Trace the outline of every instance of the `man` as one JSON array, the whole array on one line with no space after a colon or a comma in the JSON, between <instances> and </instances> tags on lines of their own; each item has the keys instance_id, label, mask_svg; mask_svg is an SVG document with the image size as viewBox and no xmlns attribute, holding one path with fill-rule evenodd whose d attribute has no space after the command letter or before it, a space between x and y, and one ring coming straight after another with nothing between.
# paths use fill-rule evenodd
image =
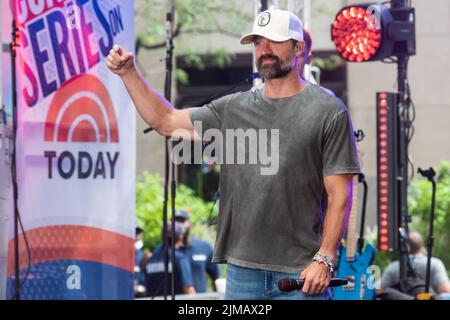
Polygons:
<instances>
[{"instance_id":1,"label":"man","mask_svg":"<svg viewBox=\"0 0 450 320\"><path fill-rule=\"evenodd\" d=\"M197 293L202 293L206 292L206 275L208 275L212 281L213 287L216 291L215 282L220 276L220 271L217 264L212 263L213 251L211 245L207 242L190 235L191 221L188 212L184 210L177 210L175 214L175 220L185 225L186 231L184 245L182 249L183 253L189 258L191 266L194 286Z\"/></svg>"},{"instance_id":2,"label":"man","mask_svg":"<svg viewBox=\"0 0 450 320\"><path fill-rule=\"evenodd\" d=\"M407 242L409 247L412 266L425 282L426 277L427 257L424 253L423 239L419 233L411 230ZM445 294L450 293L450 283L444 264L440 259L432 257L431 259L430 280L430 287L432 291L431 293L440 294ZM386 267L386 268L381 279L381 290L378 291L379 294L388 288L394 287L399 281L399 261L394 261Z\"/></svg>"},{"instance_id":3,"label":"man","mask_svg":"<svg viewBox=\"0 0 450 320\"><path fill-rule=\"evenodd\" d=\"M183 246L186 229L183 224L176 222L175 225L175 268L172 267L172 251L169 249L169 274L168 272L167 283L168 293L171 293L171 274L173 269L175 270L175 281L174 290L175 294L195 294L196 292L193 285L192 274L189 261L185 254L179 249ZM145 266L145 278L147 295L152 297L164 294L164 253L163 246L161 245L155 249L153 255L147 262ZM172 226L170 222L168 226L169 248L171 247Z\"/></svg>"},{"instance_id":4,"label":"man","mask_svg":"<svg viewBox=\"0 0 450 320\"><path fill-rule=\"evenodd\" d=\"M146 122L160 134L169 136L177 129L185 129L186 137L199 138L210 129L222 132L257 129L260 134L272 132L261 145L272 146L279 156L278 171L274 174L262 174L265 163L221 164L219 220L213 262L228 263L225 299L326 299L335 253L343 232L351 204L352 176L360 171L350 117L342 102L319 87L305 81L299 76L304 50L302 23L294 14L281 10L269 10L257 15L252 32L241 39L241 44L253 44L258 71L265 81L264 85L254 90L228 95L200 108L178 110L145 83L136 70L131 54L115 45L107 59L107 66L122 79L137 109ZM279 292L278 281L284 277L302 278L306 281L301 291L287 293ZM194 121L202 123L202 130L194 131ZM224 145L224 155L231 152L227 141ZM243 142L236 147L250 153Z\"/></svg>"}]
</instances>

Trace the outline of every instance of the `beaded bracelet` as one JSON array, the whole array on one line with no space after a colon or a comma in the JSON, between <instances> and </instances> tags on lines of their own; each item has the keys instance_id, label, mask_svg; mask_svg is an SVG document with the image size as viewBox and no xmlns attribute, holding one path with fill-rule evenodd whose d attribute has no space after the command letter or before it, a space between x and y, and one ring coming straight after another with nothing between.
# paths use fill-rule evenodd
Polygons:
<instances>
[{"instance_id":1,"label":"beaded bracelet","mask_svg":"<svg viewBox=\"0 0 450 320\"><path fill-rule=\"evenodd\" d=\"M330 257L323 255L319 253L316 253L313 258L313 261L324 264L330 273L333 273L334 269L334 265L332 260Z\"/></svg>"}]
</instances>

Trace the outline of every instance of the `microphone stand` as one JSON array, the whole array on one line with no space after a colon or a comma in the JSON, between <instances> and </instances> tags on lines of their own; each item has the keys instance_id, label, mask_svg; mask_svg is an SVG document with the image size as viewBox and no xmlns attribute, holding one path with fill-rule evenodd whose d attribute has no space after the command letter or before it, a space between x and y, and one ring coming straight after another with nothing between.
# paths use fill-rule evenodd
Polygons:
<instances>
[{"instance_id":1,"label":"microphone stand","mask_svg":"<svg viewBox=\"0 0 450 320\"><path fill-rule=\"evenodd\" d=\"M433 232L434 232L435 207L436 189L436 183L434 179L436 174L433 168L426 170L422 170L420 167L417 172L429 180L432 185L432 191L431 208L429 226L429 232L427 242L427 259L426 276L425 289L425 293L430 293L430 277L431 265L432 251L434 240Z\"/></svg>"},{"instance_id":2,"label":"microphone stand","mask_svg":"<svg viewBox=\"0 0 450 320\"><path fill-rule=\"evenodd\" d=\"M168 290L167 286L168 282L169 264L169 247L167 222L167 218L169 186L170 167L169 138L165 136L165 174L164 191L163 214L163 238L164 260L164 277L163 281L164 285L164 300L167 300L167 294ZM166 53L166 64L165 93L165 97L170 103L171 99L172 73L173 67L173 20L175 8L175 0L171 0L169 12L167 12L166 19L167 26ZM176 188L175 173L175 167L172 161L172 180L171 184L172 206L172 212L171 245L172 251L171 260L172 264L171 283L172 284L171 291L172 300L175 299L174 287L175 277L175 239L174 241L175 230L174 226L175 222L175 192Z\"/></svg>"},{"instance_id":3,"label":"microphone stand","mask_svg":"<svg viewBox=\"0 0 450 320\"><path fill-rule=\"evenodd\" d=\"M12 85L12 104L13 126L12 138L13 144L12 148L13 148L11 163L11 170L13 190L14 214L14 245L15 277L15 289L14 300L20 300L20 269L19 246L19 222L18 199L17 173L16 164L16 149L17 127L18 120L17 117L17 99L16 76L16 50L19 45L18 42L18 30L15 18L15 7L11 8L13 13L12 26L12 41L10 45L11 61Z\"/></svg>"}]
</instances>

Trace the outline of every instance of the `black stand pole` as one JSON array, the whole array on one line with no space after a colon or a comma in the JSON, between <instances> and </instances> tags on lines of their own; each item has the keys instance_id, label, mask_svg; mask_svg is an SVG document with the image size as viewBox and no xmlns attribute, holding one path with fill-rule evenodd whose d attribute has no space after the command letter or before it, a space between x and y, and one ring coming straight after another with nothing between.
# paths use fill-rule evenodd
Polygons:
<instances>
[{"instance_id":1,"label":"black stand pole","mask_svg":"<svg viewBox=\"0 0 450 320\"><path fill-rule=\"evenodd\" d=\"M164 256L164 299L167 300L167 288L169 268L169 245L167 229L167 218L170 170L170 152L169 148L170 142L168 136L165 139L165 175L164 192L163 215L163 234ZM171 99L172 73L173 67L173 21L175 9L175 0L171 0L169 11L166 16L167 27L166 54L166 67L165 90L165 97L170 103ZM172 208L172 225L171 244L172 250L171 259L172 266L171 279L171 292L172 300L175 299L174 287L175 277L175 230L174 226L175 222L175 193L176 187L175 166L172 162L172 177L171 186Z\"/></svg>"},{"instance_id":2,"label":"black stand pole","mask_svg":"<svg viewBox=\"0 0 450 320\"><path fill-rule=\"evenodd\" d=\"M426 276L426 280L425 293L430 293L430 280L431 264L432 252L434 241L434 229L435 209L436 187L436 183L434 179L436 174L433 168L426 170L422 170L420 167L417 172L428 179L432 185L432 198L429 222L429 232L427 242L427 259Z\"/></svg>"},{"instance_id":3,"label":"black stand pole","mask_svg":"<svg viewBox=\"0 0 450 320\"><path fill-rule=\"evenodd\" d=\"M399 153L397 167L397 179L398 183L397 187L398 197L398 210L397 219L399 227L398 232L399 261L400 283L405 283L407 276L408 260L409 256L407 243L406 243L409 233L408 223L410 222L410 216L408 215L407 198L408 176L408 136L410 124L408 117L408 113L410 105L407 95L407 69L409 56L397 56L397 70L398 94L399 96L397 108L397 114L399 118L399 130L398 143ZM391 8L404 8L408 7L408 0L391 0Z\"/></svg>"},{"instance_id":4,"label":"black stand pole","mask_svg":"<svg viewBox=\"0 0 450 320\"><path fill-rule=\"evenodd\" d=\"M261 12L268 10L268 0L261 0Z\"/></svg>"},{"instance_id":5,"label":"black stand pole","mask_svg":"<svg viewBox=\"0 0 450 320\"><path fill-rule=\"evenodd\" d=\"M13 126L12 138L13 142L13 146L11 170L13 189L14 213L14 250L15 272L15 291L14 300L20 300L20 267L19 244L19 222L18 199L17 172L16 165L16 147L17 125L17 99L16 76L16 50L18 46L18 30L15 19L14 8L11 8L13 13L12 30L12 41L10 49L11 55L12 90L12 104Z\"/></svg>"},{"instance_id":6,"label":"black stand pole","mask_svg":"<svg viewBox=\"0 0 450 320\"><path fill-rule=\"evenodd\" d=\"M362 210L360 226L360 231L358 240L357 249L358 253L361 254L363 249L365 240L364 237L364 231L365 223L366 209L367 201L368 187L367 183L365 179L365 175L361 172L358 176L358 182L363 184L363 199Z\"/></svg>"},{"instance_id":7,"label":"black stand pole","mask_svg":"<svg viewBox=\"0 0 450 320\"><path fill-rule=\"evenodd\" d=\"M398 214L399 228L398 238L399 244L399 250L400 254L399 258L400 266L400 282L402 283L407 277L407 271L409 250L406 241L408 237L409 233L408 223L410 222L410 216L408 215L407 198L408 176L408 135L410 123L408 117L408 113L409 103L406 98L407 76L407 71L408 57L404 56L400 56L397 63L398 67L398 90L399 94L398 109L399 123L400 127L399 134L399 149L398 170L398 174L397 178L398 182L399 202L399 210Z\"/></svg>"}]
</instances>

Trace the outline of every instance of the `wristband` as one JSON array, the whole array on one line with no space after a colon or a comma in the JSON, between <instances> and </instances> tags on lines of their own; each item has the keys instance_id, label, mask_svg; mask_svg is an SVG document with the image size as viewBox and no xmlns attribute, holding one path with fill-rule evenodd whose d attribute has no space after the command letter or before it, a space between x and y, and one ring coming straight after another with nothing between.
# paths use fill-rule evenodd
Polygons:
<instances>
[{"instance_id":1,"label":"wristband","mask_svg":"<svg viewBox=\"0 0 450 320\"><path fill-rule=\"evenodd\" d=\"M320 265L320 263L324 264L330 273L330 274L333 273L334 269L334 265L332 260L330 257L323 255L318 252L314 255L313 260L314 261L318 262Z\"/></svg>"}]
</instances>

